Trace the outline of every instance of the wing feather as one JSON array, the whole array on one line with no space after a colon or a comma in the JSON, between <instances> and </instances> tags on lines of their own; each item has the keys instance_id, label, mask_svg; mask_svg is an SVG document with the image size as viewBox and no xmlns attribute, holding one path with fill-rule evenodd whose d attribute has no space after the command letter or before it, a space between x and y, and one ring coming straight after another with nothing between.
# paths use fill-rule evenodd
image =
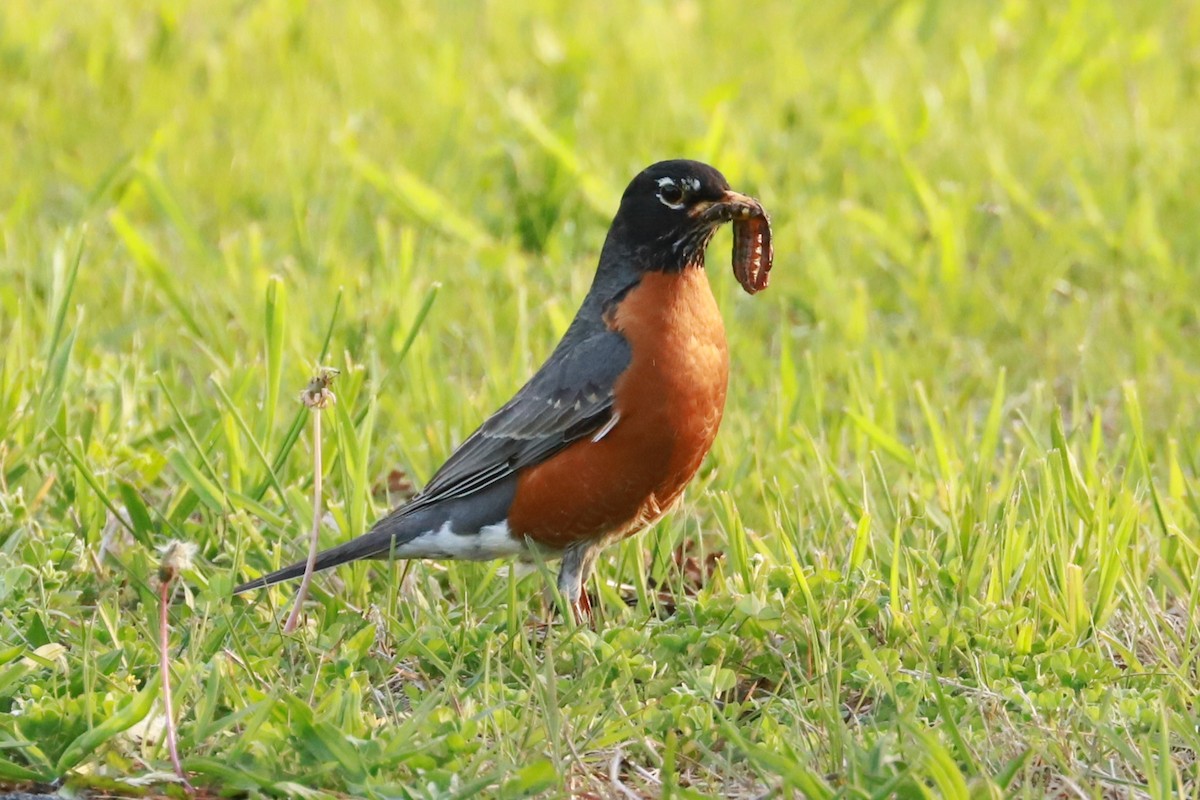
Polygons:
<instances>
[{"instance_id":1,"label":"wing feather","mask_svg":"<svg viewBox=\"0 0 1200 800\"><path fill-rule=\"evenodd\" d=\"M400 513L447 499L465 496L481 490L523 468L539 463L568 445L603 428L612 420L615 383L631 361L629 344L619 333L604 329L573 341L565 339L543 366L518 393L460 445L417 496Z\"/></svg>"}]
</instances>

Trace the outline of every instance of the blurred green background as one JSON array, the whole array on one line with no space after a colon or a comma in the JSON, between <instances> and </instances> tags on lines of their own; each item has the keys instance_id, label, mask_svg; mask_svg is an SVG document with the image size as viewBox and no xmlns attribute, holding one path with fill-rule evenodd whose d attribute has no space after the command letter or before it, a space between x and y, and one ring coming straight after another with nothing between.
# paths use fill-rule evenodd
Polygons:
<instances>
[{"instance_id":1,"label":"blurred green background","mask_svg":"<svg viewBox=\"0 0 1200 800\"><path fill-rule=\"evenodd\" d=\"M158 678L152 623L156 547L175 537L201 546L173 613L177 705L186 765L204 785L287 796L303 786L367 796L596 794L761 796L765 793L860 796L1196 796L1200 422L1200 6L1192 2L570 3L281 2L101 3L6 1L0 8L0 780L118 781L166 767L159 704L142 704ZM302 637L281 637L276 624L291 589L231 602L231 585L303 553L313 453L295 398L317 361L343 369L325 448L331 544L360 531L397 499L373 490L397 467L421 484L455 445L532 373L575 313L624 184L646 164L672 156L708 160L773 213L776 260L770 291L749 299L731 278L728 231L710 249L709 273L728 328L734 367L725 425L702 475L674 517L613 551L601 570L601 629L531 634L540 580L515 581L496 565L415 565L407 572L358 566L324 580ZM700 582L688 568L722 555ZM645 578L671 594L668 615Z\"/></svg>"}]
</instances>

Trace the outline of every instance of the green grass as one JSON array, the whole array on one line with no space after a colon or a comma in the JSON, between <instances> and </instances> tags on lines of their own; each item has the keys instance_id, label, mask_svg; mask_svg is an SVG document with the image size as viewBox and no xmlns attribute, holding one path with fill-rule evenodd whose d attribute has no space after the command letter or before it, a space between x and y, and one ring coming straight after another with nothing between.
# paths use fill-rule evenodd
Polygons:
<instances>
[{"instance_id":1,"label":"green grass","mask_svg":"<svg viewBox=\"0 0 1200 800\"><path fill-rule=\"evenodd\" d=\"M390 797L617 795L616 780L636 796L1200 797L1200 611L1200 8L1191 3L770 3L481 4L283 2L123 3L11 0L0 6L0 782L111 787L168 779L155 643L157 548L177 538L200 546L171 611L175 696L184 762L197 784L222 792ZM512 577L499 565L354 566L320 578L299 635L279 633L293 586L231 600L234 583L302 555L311 518L311 428L296 398L317 362L341 368L336 409L325 412L326 545L361 532L390 502L372 489L398 466L419 482L547 356L586 289L618 193L641 166L675 155L708 159L773 212L777 258L771 289L749 299L729 274L727 231L713 244L709 272L729 329L733 371L726 420L711 457L674 516L609 552L599 568L599 632L557 626L540 636L541 577Z\"/></svg>"}]
</instances>

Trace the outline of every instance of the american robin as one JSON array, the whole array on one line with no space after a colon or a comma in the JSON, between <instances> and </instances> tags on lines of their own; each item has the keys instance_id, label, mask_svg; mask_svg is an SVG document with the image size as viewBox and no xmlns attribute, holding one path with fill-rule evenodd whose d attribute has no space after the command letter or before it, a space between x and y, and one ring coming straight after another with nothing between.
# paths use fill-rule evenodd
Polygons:
<instances>
[{"instance_id":1,"label":"american robin","mask_svg":"<svg viewBox=\"0 0 1200 800\"><path fill-rule=\"evenodd\" d=\"M515 556L561 558L557 584L578 619L591 614L584 588L601 548L653 524L675 504L712 444L722 418L728 378L728 355L724 327L704 270L705 249L718 226L734 221L734 272L749 293L765 287L772 256L769 221L759 201L734 191L716 168L695 161L672 160L654 164L636 176L625 191L602 250L595 278L574 320L549 358L517 394L470 435L411 501L379 520L368 533L319 554L314 568L321 571L356 559L419 558L484 560ZM300 576L306 567L300 562L236 587L235 594Z\"/></svg>"}]
</instances>

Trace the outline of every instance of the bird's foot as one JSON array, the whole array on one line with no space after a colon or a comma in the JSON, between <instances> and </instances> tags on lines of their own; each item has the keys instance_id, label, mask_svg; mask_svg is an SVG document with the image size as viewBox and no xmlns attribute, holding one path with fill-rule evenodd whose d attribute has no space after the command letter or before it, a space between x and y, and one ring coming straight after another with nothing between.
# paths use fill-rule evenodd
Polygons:
<instances>
[{"instance_id":1,"label":"bird's foot","mask_svg":"<svg viewBox=\"0 0 1200 800\"><path fill-rule=\"evenodd\" d=\"M581 626L585 624L595 631L595 619L589 595L586 591L581 591L578 600L570 606L576 624Z\"/></svg>"}]
</instances>

